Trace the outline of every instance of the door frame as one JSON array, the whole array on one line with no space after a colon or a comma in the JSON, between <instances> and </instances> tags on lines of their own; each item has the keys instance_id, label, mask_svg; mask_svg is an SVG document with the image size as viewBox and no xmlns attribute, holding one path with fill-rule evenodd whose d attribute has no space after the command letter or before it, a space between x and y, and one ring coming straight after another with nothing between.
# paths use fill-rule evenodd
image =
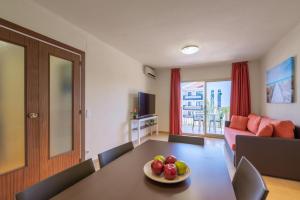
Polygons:
<instances>
[{"instance_id":1,"label":"door frame","mask_svg":"<svg viewBox=\"0 0 300 200\"><path fill-rule=\"evenodd\" d=\"M212 82L227 81L231 81L231 78L222 78L218 79L209 79L199 80L189 80L181 81L181 83L198 82L204 82L204 112L206 112L207 108L206 102L207 94L207 87L206 89L207 82ZM205 113L204 116L204 124L203 128L204 132L203 134L183 133L183 135L190 135L202 137L215 138L219 138L223 139L224 137L224 135L218 134L207 133L206 126L207 125L206 123L207 117Z\"/></svg>"},{"instance_id":2,"label":"door frame","mask_svg":"<svg viewBox=\"0 0 300 200\"><path fill-rule=\"evenodd\" d=\"M81 86L80 93L81 98L80 101L80 106L81 122L80 135L81 133L80 140L81 151L80 154L80 159L81 161L85 160L85 52L81 50L68 45L51 38L21 26L14 23L8 21L2 18L0 18L0 27L2 27L9 30L20 34L38 41L61 49L66 50L75 54L79 55L81 59L80 64L80 88Z\"/></svg>"}]
</instances>

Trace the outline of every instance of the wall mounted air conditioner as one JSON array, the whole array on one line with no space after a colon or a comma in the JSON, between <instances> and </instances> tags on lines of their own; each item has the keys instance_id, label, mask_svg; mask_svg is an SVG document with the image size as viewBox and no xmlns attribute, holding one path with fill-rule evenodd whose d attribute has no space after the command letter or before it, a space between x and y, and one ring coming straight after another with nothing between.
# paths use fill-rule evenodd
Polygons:
<instances>
[{"instance_id":1,"label":"wall mounted air conditioner","mask_svg":"<svg viewBox=\"0 0 300 200\"><path fill-rule=\"evenodd\" d=\"M157 75L156 74L155 70L151 67L147 66L144 66L144 71L145 75L149 76L150 77L155 79Z\"/></svg>"}]
</instances>

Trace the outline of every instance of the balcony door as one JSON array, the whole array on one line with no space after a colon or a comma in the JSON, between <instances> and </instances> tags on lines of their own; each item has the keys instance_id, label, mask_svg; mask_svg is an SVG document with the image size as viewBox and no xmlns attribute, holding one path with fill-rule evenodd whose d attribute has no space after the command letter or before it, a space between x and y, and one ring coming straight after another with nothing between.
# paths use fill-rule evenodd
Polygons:
<instances>
[{"instance_id":1,"label":"balcony door","mask_svg":"<svg viewBox=\"0 0 300 200\"><path fill-rule=\"evenodd\" d=\"M81 101L80 55L64 49L31 38L3 27L0 27L0 199L10 200L14 199L15 193L21 191L34 184L79 162L81 149L80 141L81 131L81 117L80 113Z\"/></svg>"},{"instance_id":2,"label":"balcony door","mask_svg":"<svg viewBox=\"0 0 300 200\"><path fill-rule=\"evenodd\" d=\"M224 128L225 122L229 118L231 85L231 80L222 80L220 81L210 81L188 82L181 82L181 92L182 126L182 132L185 134L190 134L206 136L222 137L224 132Z\"/></svg>"},{"instance_id":3,"label":"balcony door","mask_svg":"<svg viewBox=\"0 0 300 200\"><path fill-rule=\"evenodd\" d=\"M230 104L231 85L231 81L229 80L224 80L220 81L210 81L206 82L206 98L205 96L206 102L206 135L210 136L214 136L218 137L223 136L224 132L225 120L229 120Z\"/></svg>"},{"instance_id":4,"label":"balcony door","mask_svg":"<svg viewBox=\"0 0 300 200\"><path fill-rule=\"evenodd\" d=\"M181 105L182 113L182 132L186 134L192 134L203 135L205 132L205 82L185 82L181 83L181 101L182 107Z\"/></svg>"}]
</instances>

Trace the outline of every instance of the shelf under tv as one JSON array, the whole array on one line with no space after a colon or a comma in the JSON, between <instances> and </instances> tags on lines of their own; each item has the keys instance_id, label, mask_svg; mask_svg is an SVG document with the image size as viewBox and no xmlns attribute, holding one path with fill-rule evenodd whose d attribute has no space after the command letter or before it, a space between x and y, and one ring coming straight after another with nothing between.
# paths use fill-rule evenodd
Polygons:
<instances>
[{"instance_id":1,"label":"shelf under tv","mask_svg":"<svg viewBox=\"0 0 300 200\"><path fill-rule=\"evenodd\" d=\"M130 123L131 129L130 127L131 133L131 141L133 141L133 131L137 131L138 135L138 144L140 144L141 136L141 130L146 128L150 128L150 132L152 135L152 127L155 127L156 134L158 135L158 116L156 115L150 115L152 116L147 116L139 118L133 119L132 119ZM142 122L151 121L149 120L153 120L156 121L152 124L142 124ZM137 125L137 127L132 128L134 123L138 124Z\"/></svg>"}]
</instances>

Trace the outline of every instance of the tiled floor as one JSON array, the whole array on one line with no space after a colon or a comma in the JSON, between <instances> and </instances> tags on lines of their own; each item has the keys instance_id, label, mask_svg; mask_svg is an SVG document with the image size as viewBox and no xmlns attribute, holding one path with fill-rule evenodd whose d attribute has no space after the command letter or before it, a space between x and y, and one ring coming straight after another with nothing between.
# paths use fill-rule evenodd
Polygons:
<instances>
[{"instance_id":1,"label":"tiled floor","mask_svg":"<svg viewBox=\"0 0 300 200\"><path fill-rule=\"evenodd\" d=\"M300 200L300 182L287 180L264 176L264 179L270 192L267 199L270 200ZM204 144L212 146L215 148L219 148L224 154L226 162L231 178L232 178L235 172L235 168L232 163L226 151L224 151L224 139L205 138L206 143ZM166 141L168 140L168 134L164 133L161 133L158 135L153 134L152 136L148 136L142 139L142 142L144 142L148 140L148 139Z\"/></svg>"}]
</instances>

